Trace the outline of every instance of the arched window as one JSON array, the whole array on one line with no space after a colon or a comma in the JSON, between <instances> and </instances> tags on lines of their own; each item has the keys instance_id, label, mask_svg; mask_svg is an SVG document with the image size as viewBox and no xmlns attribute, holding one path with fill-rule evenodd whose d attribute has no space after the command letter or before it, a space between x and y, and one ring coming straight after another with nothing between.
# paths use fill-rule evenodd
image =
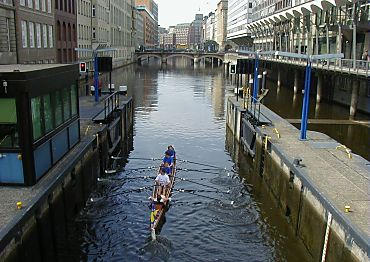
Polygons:
<instances>
[{"instance_id":1,"label":"arched window","mask_svg":"<svg viewBox=\"0 0 370 262\"><path fill-rule=\"evenodd\" d=\"M62 40L65 41L66 41L66 28L67 30L65 22L63 22L63 31Z\"/></svg>"},{"instance_id":2,"label":"arched window","mask_svg":"<svg viewBox=\"0 0 370 262\"><path fill-rule=\"evenodd\" d=\"M61 10L62 12L63 8L63 0L58 0L60 1L59 4L59 10Z\"/></svg>"},{"instance_id":3,"label":"arched window","mask_svg":"<svg viewBox=\"0 0 370 262\"><path fill-rule=\"evenodd\" d=\"M76 34L77 36L75 28L75 24L73 24L72 28L73 34L72 32L73 39L72 37L73 41L77 42L76 41Z\"/></svg>"},{"instance_id":4,"label":"arched window","mask_svg":"<svg viewBox=\"0 0 370 262\"><path fill-rule=\"evenodd\" d=\"M55 0L55 9L58 9L59 8L59 4L58 1L60 0Z\"/></svg>"},{"instance_id":5,"label":"arched window","mask_svg":"<svg viewBox=\"0 0 370 262\"><path fill-rule=\"evenodd\" d=\"M67 12L67 0L64 0L64 11Z\"/></svg>"},{"instance_id":6,"label":"arched window","mask_svg":"<svg viewBox=\"0 0 370 262\"><path fill-rule=\"evenodd\" d=\"M56 32L57 36L57 38L60 42L62 35L61 37L62 34L61 29L61 25L59 21L57 21L57 34Z\"/></svg>"},{"instance_id":7,"label":"arched window","mask_svg":"<svg viewBox=\"0 0 370 262\"><path fill-rule=\"evenodd\" d=\"M69 8L68 12L71 13L72 13L71 0L68 0L68 8Z\"/></svg>"},{"instance_id":8,"label":"arched window","mask_svg":"<svg viewBox=\"0 0 370 262\"><path fill-rule=\"evenodd\" d=\"M67 41L72 41L72 35L71 26L69 22L68 25L67 38L68 38Z\"/></svg>"}]
</instances>

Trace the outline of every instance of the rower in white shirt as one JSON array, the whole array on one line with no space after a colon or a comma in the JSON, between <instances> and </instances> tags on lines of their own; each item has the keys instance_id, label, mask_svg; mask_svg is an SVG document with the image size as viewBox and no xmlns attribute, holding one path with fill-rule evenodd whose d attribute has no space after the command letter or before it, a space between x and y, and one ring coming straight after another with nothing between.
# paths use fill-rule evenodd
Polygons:
<instances>
[{"instance_id":1,"label":"rower in white shirt","mask_svg":"<svg viewBox=\"0 0 370 262\"><path fill-rule=\"evenodd\" d=\"M161 167L157 176L155 180L157 187L158 185L157 192L157 197L158 195L160 199L165 199L163 200L167 199L164 197L166 192L167 187L170 183L170 180L168 174L166 174L165 169L165 167Z\"/></svg>"}]
</instances>

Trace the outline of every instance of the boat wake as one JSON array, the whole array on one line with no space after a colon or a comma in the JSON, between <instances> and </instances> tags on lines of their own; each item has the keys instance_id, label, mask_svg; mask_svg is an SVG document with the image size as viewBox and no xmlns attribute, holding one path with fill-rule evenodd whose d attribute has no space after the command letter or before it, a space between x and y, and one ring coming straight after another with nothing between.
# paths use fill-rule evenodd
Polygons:
<instances>
[{"instance_id":1,"label":"boat wake","mask_svg":"<svg viewBox=\"0 0 370 262\"><path fill-rule=\"evenodd\" d=\"M139 254L143 259L153 261L168 261L170 258L172 247L172 242L168 239L162 236L158 235L157 234L156 239L157 240L152 240L151 237L148 238L144 247L143 247L139 250Z\"/></svg>"}]
</instances>

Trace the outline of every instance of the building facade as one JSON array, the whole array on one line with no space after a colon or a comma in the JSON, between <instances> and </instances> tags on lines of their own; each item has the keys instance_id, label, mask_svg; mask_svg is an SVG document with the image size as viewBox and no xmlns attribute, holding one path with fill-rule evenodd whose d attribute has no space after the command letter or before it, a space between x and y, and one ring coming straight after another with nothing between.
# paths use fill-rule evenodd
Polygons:
<instances>
[{"instance_id":1,"label":"building facade","mask_svg":"<svg viewBox=\"0 0 370 262\"><path fill-rule=\"evenodd\" d=\"M17 63L16 35L15 24L15 18L14 14L15 10L12 0L0 0L0 28L2 29L0 32L0 64L12 64Z\"/></svg>"},{"instance_id":2,"label":"building facade","mask_svg":"<svg viewBox=\"0 0 370 262\"><path fill-rule=\"evenodd\" d=\"M174 33L176 36L176 48L179 49L185 49L189 48L189 35L190 23L183 23L181 24L177 24L174 29Z\"/></svg>"},{"instance_id":3,"label":"building facade","mask_svg":"<svg viewBox=\"0 0 370 262\"><path fill-rule=\"evenodd\" d=\"M56 41L57 63L70 63L75 62L77 58L75 49L77 46L77 8L75 0L66 0L68 1L60 0L55 0L54 9L55 7L55 15L56 37ZM38 28L35 29L38 30Z\"/></svg>"},{"instance_id":4,"label":"building facade","mask_svg":"<svg viewBox=\"0 0 370 262\"><path fill-rule=\"evenodd\" d=\"M92 14L96 15L96 5L92 6L91 0L77 0L77 48L83 49L92 50ZM92 57L92 53L85 51L77 51L77 59L80 61L86 61L88 70L93 68Z\"/></svg>"},{"instance_id":5,"label":"building facade","mask_svg":"<svg viewBox=\"0 0 370 262\"><path fill-rule=\"evenodd\" d=\"M107 42L107 46L115 49L115 51L111 52L113 55L113 62L115 67L121 66L125 64L130 61L132 61L135 49L134 44L134 40L132 36L133 28L133 18L134 0L109 0L109 9L108 13L110 14L109 21L109 29L108 34L111 34L108 37L109 41ZM104 36L101 38L104 42L104 38L107 31L103 28L99 28L101 33Z\"/></svg>"},{"instance_id":6,"label":"building facade","mask_svg":"<svg viewBox=\"0 0 370 262\"><path fill-rule=\"evenodd\" d=\"M14 2L15 4L15 16L16 28L17 50L17 63L27 64L56 63L55 33L55 25L54 8L52 0L42 0L38 1L28 0L18 0Z\"/></svg>"},{"instance_id":7,"label":"building facade","mask_svg":"<svg viewBox=\"0 0 370 262\"><path fill-rule=\"evenodd\" d=\"M324 1L320 0L306 1L274 1L268 5L262 0L253 8L253 23L249 24L248 26L252 32L256 48L266 50L277 50L300 53L313 54L340 53L344 53L345 59L360 60L364 51L370 49L370 2L367 0L361 0L350 3L345 1Z\"/></svg>"},{"instance_id":8,"label":"building facade","mask_svg":"<svg viewBox=\"0 0 370 262\"><path fill-rule=\"evenodd\" d=\"M198 50L201 49L203 40L202 32L203 20L203 15L201 14L196 14L195 19L190 25L189 32L189 44L190 48L194 50Z\"/></svg>"},{"instance_id":9,"label":"building facade","mask_svg":"<svg viewBox=\"0 0 370 262\"><path fill-rule=\"evenodd\" d=\"M239 46L240 49L251 48L252 44L251 33L251 30L246 26L252 22L252 11L253 3L256 3L261 0L228 0L228 6L227 29L227 39L232 41ZM270 2L273 1L275 0L270 0Z\"/></svg>"},{"instance_id":10,"label":"building facade","mask_svg":"<svg viewBox=\"0 0 370 262\"><path fill-rule=\"evenodd\" d=\"M151 15L152 16L154 20L153 37L155 42L155 46L158 46L159 44L158 19L158 4L153 0L135 0L135 5L138 6L144 6Z\"/></svg>"},{"instance_id":11,"label":"building facade","mask_svg":"<svg viewBox=\"0 0 370 262\"><path fill-rule=\"evenodd\" d=\"M216 23L217 32L216 30L215 40L219 46L219 50L225 50L226 45L227 27L228 6L228 1L226 0L222 0L217 4L216 15L215 13L217 24Z\"/></svg>"},{"instance_id":12,"label":"building facade","mask_svg":"<svg viewBox=\"0 0 370 262\"><path fill-rule=\"evenodd\" d=\"M135 48L141 50L143 49L144 45L144 19L140 11L139 11L135 8L136 15L135 20L135 33L136 39Z\"/></svg>"},{"instance_id":13,"label":"building facade","mask_svg":"<svg viewBox=\"0 0 370 262\"><path fill-rule=\"evenodd\" d=\"M78 0L77 15L78 27L78 47L85 50L78 51L78 61L87 61L89 69L93 69L92 56L92 52L87 50L106 49L112 49L110 51L99 53L101 56L113 56L113 67L118 67L123 65L130 61L132 61L135 49L135 19L134 0Z\"/></svg>"},{"instance_id":14,"label":"building facade","mask_svg":"<svg viewBox=\"0 0 370 262\"><path fill-rule=\"evenodd\" d=\"M156 44L155 41L155 25L156 23L154 17L150 11L144 6L136 6L136 9L139 11L143 18L144 26L144 48L154 48Z\"/></svg>"}]
</instances>

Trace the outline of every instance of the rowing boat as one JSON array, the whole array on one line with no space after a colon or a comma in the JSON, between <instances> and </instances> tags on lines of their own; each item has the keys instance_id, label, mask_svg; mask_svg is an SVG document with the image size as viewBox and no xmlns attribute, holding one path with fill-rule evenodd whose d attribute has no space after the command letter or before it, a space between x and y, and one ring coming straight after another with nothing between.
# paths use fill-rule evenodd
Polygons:
<instances>
[{"instance_id":1,"label":"rowing boat","mask_svg":"<svg viewBox=\"0 0 370 262\"><path fill-rule=\"evenodd\" d=\"M169 207L170 198L172 193L175 182L176 170L176 160L174 160L174 163L171 174L169 175L170 181L170 183L165 192L163 195L162 194L159 200L157 197L157 191L160 187L156 185L154 186L152 196L150 197L151 201L150 224L150 228L151 236L152 240L156 240L156 234L160 225L160 222L164 216Z\"/></svg>"}]
</instances>

